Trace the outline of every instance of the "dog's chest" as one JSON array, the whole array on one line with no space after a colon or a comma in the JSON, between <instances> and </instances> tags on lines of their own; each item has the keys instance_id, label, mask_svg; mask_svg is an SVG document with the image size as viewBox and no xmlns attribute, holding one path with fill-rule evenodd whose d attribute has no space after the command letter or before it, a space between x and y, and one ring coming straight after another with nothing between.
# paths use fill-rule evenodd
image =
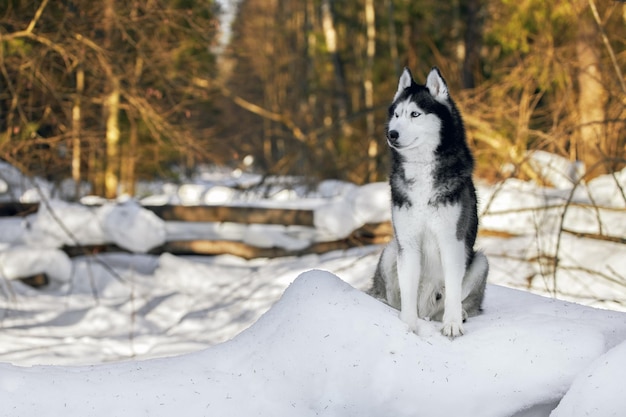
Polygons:
<instances>
[{"instance_id":1,"label":"dog's chest","mask_svg":"<svg viewBox=\"0 0 626 417\"><path fill-rule=\"evenodd\" d=\"M423 211L427 209L435 193L433 172L434 170L434 164L428 163L413 164L405 163L395 173L391 178L391 185L395 209L408 209L412 211L416 210Z\"/></svg>"}]
</instances>

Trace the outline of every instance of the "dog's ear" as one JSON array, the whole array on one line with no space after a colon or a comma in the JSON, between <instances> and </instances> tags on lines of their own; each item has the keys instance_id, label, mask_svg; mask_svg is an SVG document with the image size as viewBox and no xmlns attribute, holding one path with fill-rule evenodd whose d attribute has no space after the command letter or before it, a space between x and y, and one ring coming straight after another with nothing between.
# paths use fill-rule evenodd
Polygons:
<instances>
[{"instance_id":1,"label":"dog's ear","mask_svg":"<svg viewBox=\"0 0 626 417\"><path fill-rule=\"evenodd\" d=\"M446 83L437 67L433 67L430 72L427 78L426 82L426 86L431 94L437 101L442 102L449 100L448 88Z\"/></svg>"},{"instance_id":2,"label":"dog's ear","mask_svg":"<svg viewBox=\"0 0 626 417\"><path fill-rule=\"evenodd\" d=\"M405 67L403 72L399 80L398 87L398 89L393 99L394 103L396 101L399 96L403 93L405 89L409 87L414 83L412 75L409 69Z\"/></svg>"}]
</instances>

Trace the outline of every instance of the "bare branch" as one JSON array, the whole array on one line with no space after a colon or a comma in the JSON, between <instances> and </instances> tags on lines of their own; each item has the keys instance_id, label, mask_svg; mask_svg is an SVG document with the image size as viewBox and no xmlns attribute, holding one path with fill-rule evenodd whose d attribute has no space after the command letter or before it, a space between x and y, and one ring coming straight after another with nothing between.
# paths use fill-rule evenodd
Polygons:
<instances>
[{"instance_id":1,"label":"bare branch","mask_svg":"<svg viewBox=\"0 0 626 417\"><path fill-rule=\"evenodd\" d=\"M307 143L307 137L303 132L287 115L271 112L233 93L224 86L221 90L223 95L231 99L236 104L242 108L250 112L258 115L262 117L282 124L290 130L296 139L303 143Z\"/></svg>"},{"instance_id":2,"label":"bare branch","mask_svg":"<svg viewBox=\"0 0 626 417\"><path fill-rule=\"evenodd\" d=\"M43 0L36 12L33 18L30 22L26 29L27 32L32 33L34 29L46 6L47 6L48 0Z\"/></svg>"}]
</instances>

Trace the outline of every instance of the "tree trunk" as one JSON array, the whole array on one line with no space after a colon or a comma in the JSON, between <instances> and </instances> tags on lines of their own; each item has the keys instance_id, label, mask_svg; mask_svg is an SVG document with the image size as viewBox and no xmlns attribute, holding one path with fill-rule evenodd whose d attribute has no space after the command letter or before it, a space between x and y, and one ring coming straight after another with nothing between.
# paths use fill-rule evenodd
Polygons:
<instances>
[{"instance_id":1,"label":"tree trunk","mask_svg":"<svg viewBox=\"0 0 626 417\"><path fill-rule=\"evenodd\" d=\"M348 111L348 104L346 85L343 66L337 47L337 33L335 28L333 12L330 0L322 0L322 24L327 50L331 57L333 65L335 82L337 88L336 93L336 98L338 110L338 116L340 124L343 125Z\"/></svg>"},{"instance_id":2,"label":"tree trunk","mask_svg":"<svg viewBox=\"0 0 626 417\"><path fill-rule=\"evenodd\" d=\"M409 13L405 13L402 18L403 22L402 37L406 50L405 65L412 69L414 71L418 65L419 62L418 57L418 53L416 49L416 45L413 25L417 24ZM403 9L408 10L412 0L404 0ZM397 74L398 78L401 74Z\"/></svg>"},{"instance_id":3,"label":"tree trunk","mask_svg":"<svg viewBox=\"0 0 626 417\"><path fill-rule=\"evenodd\" d=\"M106 118L106 131L105 135L106 155L106 163L104 181L105 193L105 197L111 199L117 197L119 181L120 158L119 153L119 140L120 136L119 125L120 81L118 77L112 72L108 73L110 90L104 102L104 107ZM104 15L105 47L110 50L113 44L115 11L115 0L106 0L104 6Z\"/></svg>"},{"instance_id":4,"label":"tree trunk","mask_svg":"<svg viewBox=\"0 0 626 417\"><path fill-rule=\"evenodd\" d=\"M138 145L138 131L137 120L139 117L133 111L125 110L129 125L128 140L128 146L125 147L125 151L121 161L122 164L120 168L121 192L133 196L135 195L136 172ZM143 58L140 55L135 61L133 76L130 81L133 91L136 91L143 72L144 64ZM132 16L137 14L136 8L131 13Z\"/></svg>"},{"instance_id":5,"label":"tree trunk","mask_svg":"<svg viewBox=\"0 0 626 417\"><path fill-rule=\"evenodd\" d=\"M366 0L365 5L365 14L367 33L366 62L364 73L364 87L365 105L367 109L366 122L366 134L368 142L368 155L367 182L376 181L377 177L377 160L379 151L378 146L378 142L375 136L375 118L372 109L374 105L373 78L373 70L375 50L376 31L375 26L375 15L374 0Z\"/></svg>"},{"instance_id":6,"label":"tree trunk","mask_svg":"<svg viewBox=\"0 0 626 417\"><path fill-rule=\"evenodd\" d=\"M119 140L120 136L118 116L119 114L120 90L119 80L114 76L111 80L111 91L105 101L106 115L106 158L105 181L105 197L111 199L116 197L119 183Z\"/></svg>"},{"instance_id":7,"label":"tree trunk","mask_svg":"<svg viewBox=\"0 0 626 417\"><path fill-rule=\"evenodd\" d=\"M468 0L466 3L466 28L464 38L464 53L462 71L462 82L463 88L474 88L476 84L475 75L479 69L479 58L480 50L481 28L482 26L479 21L479 17L481 5L481 0Z\"/></svg>"},{"instance_id":8,"label":"tree trunk","mask_svg":"<svg viewBox=\"0 0 626 417\"><path fill-rule=\"evenodd\" d=\"M121 192L128 195L135 196L136 172L137 151L138 145L138 138L137 121L129 115L129 140L128 145L124 147L123 157L121 158L122 164L120 168Z\"/></svg>"},{"instance_id":9,"label":"tree trunk","mask_svg":"<svg viewBox=\"0 0 626 417\"><path fill-rule=\"evenodd\" d=\"M72 178L75 184L75 198L77 201L80 197L81 169L81 100L84 89L84 70L82 66L79 66L76 75L76 92L72 109Z\"/></svg>"},{"instance_id":10,"label":"tree trunk","mask_svg":"<svg viewBox=\"0 0 626 417\"><path fill-rule=\"evenodd\" d=\"M398 46L398 42L395 24L394 0L386 0L386 5L388 13L388 24L390 56L393 64L394 71L394 75L399 75L401 70L400 65Z\"/></svg>"},{"instance_id":11,"label":"tree trunk","mask_svg":"<svg viewBox=\"0 0 626 417\"><path fill-rule=\"evenodd\" d=\"M588 167L600 161L606 154L604 123L606 118L605 109L607 97L602 78L600 56L600 49L598 44L599 36L598 29L591 17L586 1L579 0L580 9L576 43L576 49L578 65L578 72L577 76L578 86L579 140L575 147L576 151L576 159L584 161Z\"/></svg>"}]
</instances>

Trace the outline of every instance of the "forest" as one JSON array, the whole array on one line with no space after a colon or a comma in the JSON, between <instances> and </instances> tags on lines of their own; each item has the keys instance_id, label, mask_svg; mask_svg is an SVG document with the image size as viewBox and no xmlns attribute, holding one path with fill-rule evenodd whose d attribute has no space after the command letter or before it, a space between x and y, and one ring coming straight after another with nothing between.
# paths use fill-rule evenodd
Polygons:
<instances>
[{"instance_id":1,"label":"forest","mask_svg":"<svg viewBox=\"0 0 626 417\"><path fill-rule=\"evenodd\" d=\"M585 164L584 180L625 167L626 157L626 3L612 0L469 0L465 1L405 0L243 0L224 3L207 0L102 0L0 0L0 158L30 175L57 181L72 178L79 196L81 184L87 184L91 193L113 198L121 194L135 194L135 183L141 179L165 178L175 181L202 164L227 165L274 175L296 175L314 179L337 178L361 184L386 179L388 167L384 127L387 109L403 67L407 65L421 82L432 66L439 66L464 117L468 139L476 156L478 177L490 182L513 176L547 182L528 161L530 152L541 149ZM224 9L237 7L232 24L223 20Z\"/></svg>"}]
</instances>

